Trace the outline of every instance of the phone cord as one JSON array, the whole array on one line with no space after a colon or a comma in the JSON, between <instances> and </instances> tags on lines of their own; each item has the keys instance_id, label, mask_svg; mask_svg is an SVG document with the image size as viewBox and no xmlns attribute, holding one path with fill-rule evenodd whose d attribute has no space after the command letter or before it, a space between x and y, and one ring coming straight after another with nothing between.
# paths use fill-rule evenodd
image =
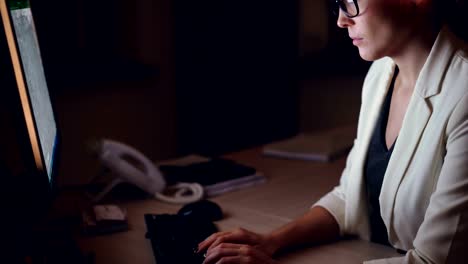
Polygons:
<instances>
[{"instance_id":1,"label":"phone cord","mask_svg":"<svg viewBox=\"0 0 468 264\"><path fill-rule=\"evenodd\" d=\"M167 195L160 193L155 193L155 198L161 201L171 203L182 204L194 202L199 200L203 198L204 193L203 188L200 184L196 183L177 183L177 184L170 186L165 190L172 189L176 192L172 195Z\"/></svg>"}]
</instances>

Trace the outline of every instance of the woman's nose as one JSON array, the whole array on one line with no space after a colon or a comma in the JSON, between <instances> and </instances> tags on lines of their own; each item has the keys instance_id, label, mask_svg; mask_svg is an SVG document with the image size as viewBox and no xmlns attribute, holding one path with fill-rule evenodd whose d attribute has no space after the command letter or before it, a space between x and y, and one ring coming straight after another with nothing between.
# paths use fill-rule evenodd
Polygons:
<instances>
[{"instance_id":1,"label":"woman's nose","mask_svg":"<svg viewBox=\"0 0 468 264\"><path fill-rule=\"evenodd\" d=\"M344 14L344 13L340 8L339 11L337 22L338 27L342 28L346 28L354 24L354 22L352 18L350 18Z\"/></svg>"}]
</instances>

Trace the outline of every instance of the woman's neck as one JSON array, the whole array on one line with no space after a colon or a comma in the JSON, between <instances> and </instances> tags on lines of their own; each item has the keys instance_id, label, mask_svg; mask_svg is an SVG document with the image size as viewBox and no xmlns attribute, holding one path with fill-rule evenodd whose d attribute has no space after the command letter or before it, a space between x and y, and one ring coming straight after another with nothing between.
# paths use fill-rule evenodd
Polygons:
<instances>
[{"instance_id":1,"label":"woman's neck","mask_svg":"<svg viewBox=\"0 0 468 264\"><path fill-rule=\"evenodd\" d=\"M402 89L408 91L413 91L421 70L425 63L429 55L438 33L429 32L424 34L415 34L398 53L391 57L395 62L399 69L399 73L397 77L397 82L399 85L394 89Z\"/></svg>"}]
</instances>

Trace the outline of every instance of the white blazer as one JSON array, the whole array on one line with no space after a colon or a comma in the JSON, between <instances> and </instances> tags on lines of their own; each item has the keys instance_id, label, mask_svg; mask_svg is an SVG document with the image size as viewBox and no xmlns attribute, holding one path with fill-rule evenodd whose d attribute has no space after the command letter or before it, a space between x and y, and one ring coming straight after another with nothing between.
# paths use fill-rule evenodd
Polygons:
<instances>
[{"instance_id":1,"label":"white blazer","mask_svg":"<svg viewBox=\"0 0 468 264\"><path fill-rule=\"evenodd\" d=\"M465 45L444 28L439 34L427 60L420 73L389 163L385 174L379 199L382 217L387 229L389 241L395 248L404 250L408 253L401 257L369 261L365 263L468 263L468 53ZM388 57L374 62L367 75L363 87L361 107L356 140L347 160L339 185L317 202L314 206L322 206L332 214L338 223L342 235L357 235L366 240L370 239L365 183L363 179L363 171L370 139L395 70L395 63Z\"/></svg>"}]
</instances>

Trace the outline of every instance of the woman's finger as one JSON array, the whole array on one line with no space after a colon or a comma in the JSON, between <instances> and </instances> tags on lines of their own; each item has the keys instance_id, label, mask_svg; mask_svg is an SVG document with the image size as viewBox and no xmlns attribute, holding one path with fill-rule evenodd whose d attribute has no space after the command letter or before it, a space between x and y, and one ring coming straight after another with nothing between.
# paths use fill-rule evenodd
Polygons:
<instances>
[{"instance_id":1,"label":"woman's finger","mask_svg":"<svg viewBox=\"0 0 468 264\"><path fill-rule=\"evenodd\" d=\"M218 246L219 244L224 243L238 243L243 244L254 245L258 243L252 233L243 229L238 229L234 231L221 236L218 236L211 244L208 248L207 251L208 251Z\"/></svg>"},{"instance_id":2,"label":"woman's finger","mask_svg":"<svg viewBox=\"0 0 468 264\"><path fill-rule=\"evenodd\" d=\"M224 248L224 249L228 248L235 249L239 249L242 245L243 244L229 243L222 243L220 244L214 248L207 250L206 255L208 255L215 250L219 248Z\"/></svg>"},{"instance_id":3,"label":"woman's finger","mask_svg":"<svg viewBox=\"0 0 468 264\"><path fill-rule=\"evenodd\" d=\"M232 244L223 244L208 252L204 261L203 264L212 264L216 263L222 258L224 258L234 256L240 256L240 246L242 245Z\"/></svg>"},{"instance_id":4,"label":"woman's finger","mask_svg":"<svg viewBox=\"0 0 468 264\"><path fill-rule=\"evenodd\" d=\"M222 259L222 263L220 259L216 264L239 264L244 263L246 262L242 262L242 257L240 256L229 256L231 257L226 257Z\"/></svg>"},{"instance_id":5,"label":"woman's finger","mask_svg":"<svg viewBox=\"0 0 468 264\"><path fill-rule=\"evenodd\" d=\"M275 264L276 262L270 257L260 250L254 247L249 245L241 244L223 243L218 246L212 250L208 252L205 260L203 264L233 263L252 264Z\"/></svg>"},{"instance_id":6,"label":"woman's finger","mask_svg":"<svg viewBox=\"0 0 468 264\"><path fill-rule=\"evenodd\" d=\"M225 232L218 232L211 235L203 241L198 245L198 252L204 251L205 250L219 237L227 234L231 232L228 231L223 231Z\"/></svg>"}]
</instances>

